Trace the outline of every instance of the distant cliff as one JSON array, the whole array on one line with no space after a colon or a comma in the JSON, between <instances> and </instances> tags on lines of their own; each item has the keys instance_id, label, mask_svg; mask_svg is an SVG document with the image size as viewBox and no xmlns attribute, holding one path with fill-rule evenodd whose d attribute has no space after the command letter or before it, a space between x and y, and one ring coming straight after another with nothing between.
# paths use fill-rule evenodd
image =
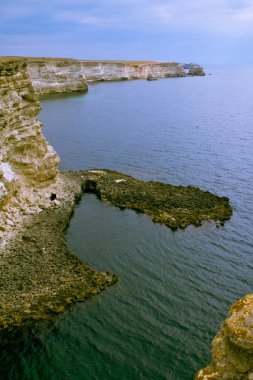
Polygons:
<instances>
[{"instance_id":1,"label":"distant cliff","mask_svg":"<svg viewBox=\"0 0 253 380\"><path fill-rule=\"evenodd\" d=\"M154 79L170 77L184 77L186 74L183 68L179 63L163 62L129 61L96 61L76 60L60 58L28 58L28 71L34 87L39 94L58 92L87 91L88 87L86 82L107 81L115 81L137 79L145 79L150 78Z\"/></svg>"},{"instance_id":2,"label":"distant cliff","mask_svg":"<svg viewBox=\"0 0 253 380\"><path fill-rule=\"evenodd\" d=\"M182 65L178 63L170 62L162 62L128 61L81 61L82 69L83 73L88 81L103 81L118 80L141 79L146 79L150 77L155 78L178 77L183 77L186 75Z\"/></svg>"},{"instance_id":3,"label":"distant cliff","mask_svg":"<svg viewBox=\"0 0 253 380\"><path fill-rule=\"evenodd\" d=\"M184 77L188 74L193 76L201 76L205 74L201 66L195 65L187 73L182 64L175 62L141 61L85 60L79 60L64 58L47 58L11 57L11 58L28 60L27 70L35 90L39 94L80 91L85 93L88 89L87 82L108 81L116 81L138 79L151 79L178 77Z\"/></svg>"},{"instance_id":4,"label":"distant cliff","mask_svg":"<svg viewBox=\"0 0 253 380\"><path fill-rule=\"evenodd\" d=\"M205 76L204 68L199 65L194 63L183 64L184 69L188 70L187 73L188 75L193 76Z\"/></svg>"}]
</instances>

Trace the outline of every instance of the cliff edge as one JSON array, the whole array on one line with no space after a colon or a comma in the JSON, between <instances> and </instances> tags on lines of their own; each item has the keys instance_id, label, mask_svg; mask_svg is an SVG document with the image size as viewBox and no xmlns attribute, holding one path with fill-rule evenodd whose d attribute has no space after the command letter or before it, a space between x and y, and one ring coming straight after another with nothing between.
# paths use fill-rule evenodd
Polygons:
<instances>
[{"instance_id":1,"label":"cliff edge","mask_svg":"<svg viewBox=\"0 0 253 380\"><path fill-rule=\"evenodd\" d=\"M19 60L6 60L0 62L0 172L0 239L9 228L14 226L22 213L26 212L28 203L34 211L39 209L36 204L41 203L36 193L39 188L43 198L43 188L47 187L55 183L60 160L56 152L47 142L41 132L41 128L42 124L38 121L38 115L40 111L40 106L39 101L26 70L27 65L26 62Z\"/></svg>"}]
</instances>

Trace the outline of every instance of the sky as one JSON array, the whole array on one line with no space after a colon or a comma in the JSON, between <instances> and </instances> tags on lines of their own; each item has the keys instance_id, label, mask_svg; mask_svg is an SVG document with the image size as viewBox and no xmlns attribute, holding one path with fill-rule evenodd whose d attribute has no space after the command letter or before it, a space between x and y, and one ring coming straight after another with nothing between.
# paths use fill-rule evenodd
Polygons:
<instances>
[{"instance_id":1,"label":"sky","mask_svg":"<svg viewBox=\"0 0 253 380\"><path fill-rule=\"evenodd\" d=\"M201 64L229 63L236 64L253 64L253 0L12 0L0 1L0 55L36 56L41 57L65 57L81 59L116 59L174 61L185 63L194 62Z\"/></svg>"}]
</instances>

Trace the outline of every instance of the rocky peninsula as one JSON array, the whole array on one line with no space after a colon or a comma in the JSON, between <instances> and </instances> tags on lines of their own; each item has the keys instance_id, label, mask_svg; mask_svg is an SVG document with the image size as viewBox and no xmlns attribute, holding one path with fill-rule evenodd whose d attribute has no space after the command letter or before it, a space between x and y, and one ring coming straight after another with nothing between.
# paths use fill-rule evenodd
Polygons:
<instances>
[{"instance_id":1,"label":"rocky peninsula","mask_svg":"<svg viewBox=\"0 0 253 380\"><path fill-rule=\"evenodd\" d=\"M232 211L227 197L220 197L193 187L178 187L156 182L143 182L122 173L100 169L93 169L88 171L68 172L59 173L53 188L47 188L48 193L45 197L41 212L34 212L23 220L17 227L17 235L6 244L0 256L1 264L1 292L0 329L19 325L31 319L50 319L55 313L63 312L68 304L77 301L82 301L98 293L107 286L113 284L117 281L117 277L111 273L97 271L84 264L73 254L67 248L64 231L68 224L74 209L76 201L86 192L93 192L103 201L121 208L129 208L151 215L153 221L165 224L172 229L183 228L190 224L198 226L205 220L213 220L222 224L231 216ZM55 197L53 201L50 193L53 189Z\"/></svg>"},{"instance_id":2,"label":"rocky peninsula","mask_svg":"<svg viewBox=\"0 0 253 380\"><path fill-rule=\"evenodd\" d=\"M232 211L228 198L220 197L193 187L174 186L157 182L144 182L121 173L101 169L73 172L58 172L59 157L52 147L46 141L41 132L41 123L37 120L40 109L38 97L27 71L29 64L25 59L0 59L0 237L1 286L0 329L18 326L30 320L49 319L55 314L63 311L68 304L77 301L82 301L98 293L107 286L115 283L117 279L114 274L94 270L82 262L67 249L64 232L68 224L77 201L85 192L94 192L101 200L122 208L130 208L150 215L153 221L162 223L172 229L184 228L191 224L197 226L206 221L215 221L218 225L230 218ZM196 375L196 379L249 379L253 379L253 329L253 295L248 295L231 307L228 317L213 342L212 363Z\"/></svg>"}]
</instances>

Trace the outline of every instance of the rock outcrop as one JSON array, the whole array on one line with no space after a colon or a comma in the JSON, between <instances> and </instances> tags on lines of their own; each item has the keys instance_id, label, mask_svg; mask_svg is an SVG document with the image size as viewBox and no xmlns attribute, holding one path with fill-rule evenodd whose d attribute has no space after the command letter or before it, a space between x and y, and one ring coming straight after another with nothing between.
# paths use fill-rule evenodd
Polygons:
<instances>
[{"instance_id":1,"label":"rock outcrop","mask_svg":"<svg viewBox=\"0 0 253 380\"><path fill-rule=\"evenodd\" d=\"M187 72L188 75L193 76L205 76L205 73L203 67L195 63L187 63L189 64L184 64L183 66L185 70L189 70Z\"/></svg>"},{"instance_id":2,"label":"rock outcrop","mask_svg":"<svg viewBox=\"0 0 253 380\"><path fill-rule=\"evenodd\" d=\"M38 94L42 94L64 92L74 92L76 91L85 92L89 89L82 69L82 65L80 61L68 59L47 59L28 59L28 72L33 84L35 89Z\"/></svg>"},{"instance_id":3,"label":"rock outcrop","mask_svg":"<svg viewBox=\"0 0 253 380\"><path fill-rule=\"evenodd\" d=\"M212 343L212 361L207 367L199 371L196 375L195 380L253 380L253 294L250 294L238 301L230 308L228 317L223 324L219 333L217 334Z\"/></svg>"},{"instance_id":4,"label":"rock outcrop","mask_svg":"<svg viewBox=\"0 0 253 380\"><path fill-rule=\"evenodd\" d=\"M23 205L29 203L35 203L34 194L34 190L47 187L54 184L58 172L59 158L57 154L54 150L47 142L41 132L41 128L42 124L38 121L38 115L40 111L40 106L38 98L34 91L30 78L26 70L26 62L19 60L0 60L0 240L3 232L8 231L8 226L14 226Z\"/></svg>"},{"instance_id":5,"label":"rock outcrop","mask_svg":"<svg viewBox=\"0 0 253 380\"><path fill-rule=\"evenodd\" d=\"M63 312L67 304L76 301L82 301L98 293L107 286L114 284L117 280L116 276L107 272L96 271L84 264L74 255L67 248L64 231L75 207L75 201L79 199L83 192L93 192L103 201L121 208L130 208L150 215L155 222L163 223L172 229L183 228L190 224L199 225L205 220L219 220L221 224L230 217L232 211L227 198L217 196L197 188L174 186L157 182L145 182L115 171L95 169L94 170L59 173L54 190L56 198L45 205L43 211L35 213L26 220L21 227L19 233L8 245L0 256L1 264L0 268L1 274L0 291L1 295L0 320L0 329L19 325L29 320L50 319L56 313Z\"/></svg>"},{"instance_id":6,"label":"rock outcrop","mask_svg":"<svg viewBox=\"0 0 253 380\"><path fill-rule=\"evenodd\" d=\"M191 76L205 76L205 73L203 67L202 67L198 65L192 65L189 70L189 73L187 73Z\"/></svg>"},{"instance_id":7,"label":"rock outcrop","mask_svg":"<svg viewBox=\"0 0 253 380\"><path fill-rule=\"evenodd\" d=\"M84 180L84 190L92 191L103 201L122 208L129 208L151 215L154 222L162 223L172 229L185 228L189 225L199 226L205 221L216 221L217 225L222 224L232 216L232 209L229 203L229 199L225 197L220 197L211 193L192 186L175 186L168 184L153 181L145 182L115 171L94 169L82 173Z\"/></svg>"}]
</instances>

